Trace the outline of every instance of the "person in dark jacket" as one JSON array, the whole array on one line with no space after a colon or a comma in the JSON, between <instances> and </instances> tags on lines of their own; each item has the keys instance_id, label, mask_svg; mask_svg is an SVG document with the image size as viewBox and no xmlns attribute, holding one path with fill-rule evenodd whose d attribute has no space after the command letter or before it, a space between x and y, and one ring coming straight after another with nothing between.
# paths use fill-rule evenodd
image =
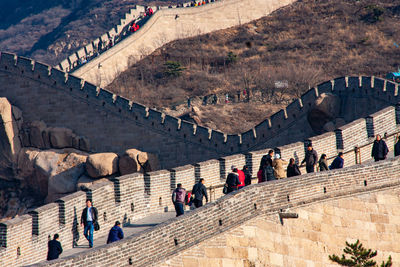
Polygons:
<instances>
[{"instance_id":1,"label":"person in dark jacket","mask_svg":"<svg viewBox=\"0 0 400 267\"><path fill-rule=\"evenodd\" d=\"M373 157L375 161L383 160L387 158L386 157L388 153L388 148L384 140L382 140L380 135L377 135L373 145L371 156L372 157Z\"/></svg>"},{"instance_id":2,"label":"person in dark jacket","mask_svg":"<svg viewBox=\"0 0 400 267\"><path fill-rule=\"evenodd\" d=\"M247 166L248 165L244 165L242 171L244 172L245 176L245 186L250 185L251 183L252 178L249 170Z\"/></svg>"},{"instance_id":3,"label":"person in dark jacket","mask_svg":"<svg viewBox=\"0 0 400 267\"><path fill-rule=\"evenodd\" d=\"M274 150L269 150L267 155L264 155L261 160L260 164L260 168L258 169L263 169L268 163L270 167L271 166L272 166L273 159L272 161L272 159L274 154Z\"/></svg>"},{"instance_id":4,"label":"person in dark jacket","mask_svg":"<svg viewBox=\"0 0 400 267\"><path fill-rule=\"evenodd\" d=\"M311 144L310 143L307 147L307 151L306 152L305 157L301 164L306 163L306 169L307 173L311 173L315 171L314 170L315 166L318 161L318 157L317 153L313 148Z\"/></svg>"},{"instance_id":5,"label":"person in dark jacket","mask_svg":"<svg viewBox=\"0 0 400 267\"><path fill-rule=\"evenodd\" d=\"M192 195L194 195L193 203L197 209L198 208L202 206L203 206L203 197L207 198L206 199L206 202L208 202L208 197L206 188L204 185L204 180L205 179L201 178L198 183L194 185L192 191Z\"/></svg>"},{"instance_id":6,"label":"person in dark jacket","mask_svg":"<svg viewBox=\"0 0 400 267\"><path fill-rule=\"evenodd\" d=\"M274 174L274 170L272 166L267 164L267 165L264 166L263 171L263 181L271 181L276 180L276 178Z\"/></svg>"},{"instance_id":7,"label":"person in dark jacket","mask_svg":"<svg viewBox=\"0 0 400 267\"><path fill-rule=\"evenodd\" d=\"M239 185L241 184L241 183L238 176L238 171L236 167L234 166L232 166L232 172L228 174L226 181L227 187L228 185L228 189L227 193L229 193L237 190Z\"/></svg>"},{"instance_id":8,"label":"person in dark jacket","mask_svg":"<svg viewBox=\"0 0 400 267\"><path fill-rule=\"evenodd\" d=\"M107 244L121 240L124 238L124 234L123 231L120 226L122 224L118 221L116 221L114 226L110 229L107 241Z\"/></svg>"},{"instance_id":9,"label":"person in dark jacket","mask_svg":"<svg viewBox=\"0 0 400 267\"><path fill-rule=\"evenodd\" d=\"M319 162L319 170L322 171L327 171L329 170L328 167L327 157L326 154L322 154L320 159Z\"/></svg>"},{"instance_id":10,"label":"person in dark jacket","mask_svg":"<svg viewBox=\"0 0 400 267\"><path fill-rule=\"evenodd\" d=\"M182 184L178 183L180 184L177 184L177 188L173 191L172 197L172 201L175 207L176 213L176 217L177 217L184 214L184 208L186 195L186 191L183 187L182 189Z\"/></svg>"},{"instance_id":11,"label":"person in dark jacket","mask_svg":"<svg viewBox=\"0 0 400 267\"><path fill-rule=\"evenodd\" d=\"M82 211L81 220L81 226L84 226L84 234L85 238L89 241L89 247L92 248L93 246L93 240L94 224L97 222L98 218L98 213L96 208L92 206L92 202L89 198L87 201L86 199L86 208Z\"/></svg>"},{"instance_id":12,"label":"person in dark jacket","mask_svg":"<svg viewBox=\"0 0 400 267\"><path fill-rule=\"evenodd\" d=\"M47 260L51 260L58 259L60 254L64 251L63 250L61 244L58 240L59 239L59 235L57 234L55 234L53 240L50 240L48 243L48 249Z\"/></svg>"},{"instance_id":13,"label":"person in dark jacket","mask_svg":"<svg viewBox=\"0 0 400 267\"><path fill-rule=\"evenodd\" d=\"M397 139L397 143L395 144L394 151L394 155L395 157L400 155L400 135Z\"/></svg>"},{"instance_id":14,"label":"person in dark jacket","mask_svg":"<svg viewBox=\"0 0 400 267\"><path fill-rule=\"evenodd\" d=\"M301 175L301 173L298 166L297 165L296 163L295 165L295 159L293 158L292 157L289 161L289 163L287 169L287 177L291 177Z\"/></svg>"},{"instance_id":15,"label":"person in dark jacket","mask_svg":"<svg viewBox=\"0 0 400 267\"><path fill-rule=\"evenodd\" d=\"M331 170L336 169L338 169L343 168L344 164L344 156L342 152L340 152L329 167Z\"/></svg>"}]
</instances>

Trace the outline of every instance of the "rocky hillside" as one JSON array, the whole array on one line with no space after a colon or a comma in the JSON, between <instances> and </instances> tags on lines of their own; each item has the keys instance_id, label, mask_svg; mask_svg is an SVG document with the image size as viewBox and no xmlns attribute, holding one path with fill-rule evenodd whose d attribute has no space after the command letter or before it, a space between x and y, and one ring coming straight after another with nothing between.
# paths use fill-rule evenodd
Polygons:
<instances>
[{"instance_id":1,"label":"rocky hillside","mask_svg":"<svg viewBox=\"0 0 400 267\"><path fill-rule=\"evenodd\" d=\"M98 37L119 23L119 21L135 4L146 5L163 5L181 3L182 0L109 0L105 1L97 0L17 0L13 1L0 1L0 51L5 51L17 53L18 55L32 57L37 60L53 65L55 65L77 49L87 44L93 39Z\"/></svg>"},{"instance_id":2,"label":"rocky hillside","mask_svg":"<svg viewBox=\"0 0 400 267\"><path fill-rule=\"evenodd\" d=\"M340 0L336 1L324 0L304 0L280 9L269 16L241 26L196 37L175 41L161 48L120 75L107 89L150 106L158 108L175 115L183 115L185 119L193 117L201 124L230 133L241 132L248 129L316 84L342 75L368 75L385 76L386 72L395 71L400 64L400 48L395 45L400 42L400 5L399 1L379 0ZM186 101L188 97L202 96L229 93L229 102L226 106L224 99L216 105L199 105L197 110L187 109ZM239 92L243 100L245 88L249 92L262 92L262 104L251 102L231 105Z\"/></svg>"}]
</instances>

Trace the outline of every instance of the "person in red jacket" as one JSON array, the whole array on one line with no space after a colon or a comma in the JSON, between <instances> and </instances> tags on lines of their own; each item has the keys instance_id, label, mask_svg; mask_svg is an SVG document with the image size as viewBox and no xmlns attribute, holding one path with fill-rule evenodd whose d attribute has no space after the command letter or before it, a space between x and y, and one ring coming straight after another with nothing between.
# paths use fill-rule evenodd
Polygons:
<instances>
[{"instance_id":1,"label":"person in red jacket","mask_svg":"<svg viewBox=\"0 0 400 267\"><path fill-rule=\"evenodd\" d=\"M245 175L243 171L238 169L237 170L238 176L240 183L238 186L238 189L240 189L244 187L245 185ZM234 167L233 165L232 167Z\"/></svg>"}]
</instances>

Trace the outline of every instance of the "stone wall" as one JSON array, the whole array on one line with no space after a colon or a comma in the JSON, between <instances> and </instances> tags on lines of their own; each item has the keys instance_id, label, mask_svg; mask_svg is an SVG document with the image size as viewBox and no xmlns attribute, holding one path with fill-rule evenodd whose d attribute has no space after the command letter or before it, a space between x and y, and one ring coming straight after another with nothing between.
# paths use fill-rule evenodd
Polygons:
<instances>
[{"instance_id":1,"label":"stone wall","mask_svg":"<svg viewBox=\"0 0 400 267\"><path fill-rule=\"evenodd\" d=\"M134 148L159 155L161 168L171 168L223 156L282 146L290 143L301 142L314 135L307 121L307 114L320 94L325 93L333 93L338 95L352 107L362 100L368 100L369 106L358 108L350 117L343 107L342 114L348 122L359 118L363 118L388 106L398 104L397 84L373 77L343 77L319 85L306 93L286 108L268 118L250 130L236 135L229 135L190 123L138 104L99 88L81 79L32 60L6 53L1 53L0 64L0 96L7 97L11 103L22 110L26 121L42 120L50 127L66 127L72 129L77 135L84 136L91 140L92 152L110 151L120 153L129 148ZM336 133L339 139L341 133L343 139L349 130L345 128ZM349 145L343 143L345 150L350 149L354 141L348 141ZM376 122L378 126L382 122ZM380 117L385 118L384 114Z\"/></svg>"},{"instance_id":2,"label":"stone wall","mask_svg":"<svg viewBox=\"0 0 400 267\"><path fill-rule=\"evenodd\" d=\"M261 215L239 226L229 230L173 256L173 257L158 265L164 267L209 266L217 267L228 266L269 266L273 267L290 266L339 266L328 259L331 254L342 255L345 241L354 242L359 239L365 247L378 251L378 255L374 258L379 264L391 255L394 267L400 263L400 251L396 241L400 238L398 230L400 226L399 218L400 190L398 186L390 189L343 197L327 201L315 202L311 204L289 209L285 212L298 213L299 219L283 219L282 224L277 213L270 215Z\"/></svg>"},{"instance_id":3,"label":"stone wall","mask_svg":"<svg viewBox=\"0 0 400 267\"><path fill-rule=\"evenodd\" d=\"M180 182L189 190L201 178L205 178L206 187L224 185L226 175L232 164L240 167L245 163L250 165L255 176L262 155L267 154L266 149L245 154L239 154L175 168L170 170L161 170L144 175L138 173L115 178L112 182L99 183L86 193L78 192L67 196L33 211L29 214L0 224L0 258L11 265L22 265L37 262L45 258L47 238L55 233L59 233L65 249L71 248L74 243L80 244L84 241L81 234L83 230L77 223L86 198L92 199L99 212L101 228L100 233L105 235L116 219L125 223L145 217L153 213L158 213L173 209L170 199L172 190ZM250 195L260 195L255 207L265 209L272 204L280 203L281 207L290 207L293 203L311 202L316 198L339 195L350 190L369 187L382 183L386 186L397 181L395 178L396 168L400 168L400 162L393 160L358 168L352 167L339 171L319 173L298 177L294 179L285 179L275 183L267 183L261 188L247 194L237 200L229 200L229 205L222 204L221 200L217 200L217 207L215 212L222 212L231 205L239 208L241 202L254 202L248 199ZM274 150L280 153L286 159L293 157L300 161L304 156L304 147L311 141L315 147L322 154L325 148L334 155L335 146L331 147L325 147L323 142L334 144L338 142L336 133L328 133L308 140L279 147ZM393 146L394 134L399 131L396 122L394 107L389 107L370 116L373 126L375 117L384 125L394 125L391 132L386 133L391 136L386 139L391 150ZM353 147L349 151L345 151L345 166L355 165ZM209 190L210 199L214 201L222 197L222 188ZM371 146L367 145L360 148L363 161L370 159ZM357 127L365 130L366 118L356 123L352 123L350 129ZM226 218L226 214L216 214L206 211L210 218ZM366 132L353 131L353 135L365 136ZM175 253L175 248L168 245L169 253ZM210 231L215 226L213 222L206 230ZM16 251L20 251L21 255L14 258ZM252 212L244 207L241 212ZM336 148L336 152L344 150ZM207 234L200 238L208 238ZM142 245L155 246L147 243ZM138 265L145 264L139 261ZM383 118L380 114L386 114Z\"/></svg>"},{"instance_id":4,"label":"stone wall","mask_svg":"<svg viewBox=\"0 0 400 267\"><path fill-rule=\"evenodd\" d=\"M224 0L197 7L164 9L158 10L140 30L131 36L119 43L109 50L84 65L74 72L75 75L100 86L105 86L112 82L119 74L127 69L129 64L151 53L156 49L171 41L223 29L249 22L267 15L279 8L294 2L294 0ZM102 68L97 68L100 63Z\"/></svg>"},{"instance_id":5,"label":"stone wall","mask_svg":"<svg viewBox=\"0 0 400 267\"><path fill-rule=\"evenodd\" d=\"M398 221L398 211L394 212L397 207L399 186L398 174L400 170L400 160L397 158L328 172L310 174L256 185L252 185L234 193L222 197L218 200L181 217L175 218L116 243L100 246L89 251L50 262L44 262L34 266L129 266L157 266L164 263L164 265L181 266L181 259L187 259L186 255L197 255L192 259L198 263L205 257L201 250L217 243L224 248L216 249L205 249L211 261L234 263L247 259L268 261L274 266L285 266L285 262L301 262L311 264L317 258L310 253L315 250L318 256L337 252L344 244L345 236L353 230L358 229L351 238L359 237L368 246L381 250L384 257L390 252L397 263L400 255L396 246ZM233 252L231 246L235 247L238 243L225 244L223 240L225 235L235 235L236 229L238 238L242 236L256 238L257 227L261 228L259 238L266 238L263 247L256 247L261 243L255 241L247 248L239 248ZM276 221L277 213L283 211L294 211L300 214L300 219L283 220L284 228L280 229ZM356 197L341 201L336 198L366 192L353 206L350 201ZM389 192L385 198L377 193L376 198L370 192L385 188ZM321 208L320 200L332 200L340 209L332 208L331 204L322 204L325 209ZM302 246L302 251L289 250L289 243L295 247ZM264 222L266 214L274 218L274 222ZM326 262L322 257L313 266L319 266L318 262ZM351 208L352 216L343 211ZM333 245L329 245L329 239L334 240ZM309 208L303 206L308 204L314 204ZM241 242L232 238L232 242ZM241 231L247 231L245 236ZM357 218L359 222L351 220ZM249 256L249 249L253 255ZM288 228L294 231L289 233ZM361 233L361 228L366 231ZM348 216L348 220L342 218Z\"/></svg>"}]
</instances>

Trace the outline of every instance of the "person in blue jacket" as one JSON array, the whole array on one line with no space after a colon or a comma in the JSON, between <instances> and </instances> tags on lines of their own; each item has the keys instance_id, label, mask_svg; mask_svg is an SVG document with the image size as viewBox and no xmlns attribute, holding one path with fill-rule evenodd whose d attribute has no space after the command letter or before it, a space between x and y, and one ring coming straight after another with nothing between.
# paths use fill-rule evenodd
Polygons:
<instances>
[{"instance_id":1,"label":"person in blue jacket","mask_svg":"<svg viewBox=\"0 0 400 267\"><path fill-rule=\"evenodd\" d=\"M331 170L336 169L338 169L343 168L344 164L344 156L342 152L340 152L329 167Z\"/></svg>"},{"instance_id":2,"label":"person in blue jacket","mask_svg":"<svg viewBox=\"0 0 400 267\"><path fill-rule=\"evenodd\" d=\"M121 225L119 221L116 221L114 226L110 229L107 241L107 244L117 241L118 241L124 238L124 234L120 226Z\"/></svg>"}]
</instances>

